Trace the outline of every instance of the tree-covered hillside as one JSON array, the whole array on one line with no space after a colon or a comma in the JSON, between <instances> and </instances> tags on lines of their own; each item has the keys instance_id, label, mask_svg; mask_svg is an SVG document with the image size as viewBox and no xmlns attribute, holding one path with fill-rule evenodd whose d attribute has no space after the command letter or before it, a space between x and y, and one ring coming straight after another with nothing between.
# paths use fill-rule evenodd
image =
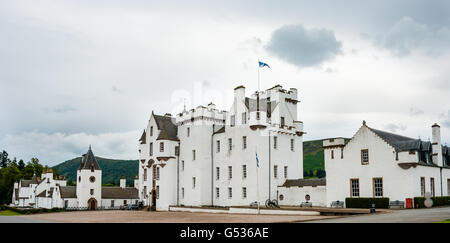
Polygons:
<instances>
[{"instance_id":1,"label":"tree-covered hillside","mask_svg":"<svg viewBox=\"0 0 450 243\"><path fill-rule=\"evenodd\" d=\"M131 186L133 185L135 176L138 175L138 160L119 160L96 157L97 160L102 170L102 184L110 184L119 185L119 181L122 175L124 175L127 181L127 184ZM60 175L65 175L67 180L68 181L76 182L76 173L81 161L81 157L77 157L77 158L70 160L64 162L54 167L58 170Z\"/></svg>"}]
</instances>

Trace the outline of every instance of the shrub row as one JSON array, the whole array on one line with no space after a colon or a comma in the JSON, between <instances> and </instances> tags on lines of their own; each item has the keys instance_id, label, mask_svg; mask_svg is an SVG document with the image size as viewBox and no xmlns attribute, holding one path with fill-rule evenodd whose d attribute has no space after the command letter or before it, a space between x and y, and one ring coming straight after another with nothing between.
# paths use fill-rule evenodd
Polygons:
<instances>
[{"instance_id":1,"label":"shrub row","mask_svg":"<svg viewBox=\"0 0 450 243\"><path fill-rule=\"evenodd\" d=\"M450 196L441 196L437 197L431 197L431 199L433 202L433 206L443 206L450 205ZM414 207L417 208L422 208L426 207L424 205L425 198L423 197L414 197Z\"/></svg>"},{"instance_id":2,"label":"shrub row","mask_svg":"<svg viewBox=\"0 0 450 243\"><path fill-rule=\"evenodd\" d=\"M8 206L4 205L0 205L0 211L3 210L9 210L22 214L31 214L44 213L57 212L61 212L65 210L59 208L47 209L40 208L34 209L36 208L30 209L22 209Z\"/></svg>"},{"instance_id":3,"label":"shrub row","mask_svg":"<svg viewBox=\"0 0 450 243\"><path fill-rule=\"evenodd\" d=\"M345 201L346 208L371 208L373 203L375 204L375 208L389 208L389 198L363 198L359 197L361 198L346 198Z\"/></svg>"}]
</instances>

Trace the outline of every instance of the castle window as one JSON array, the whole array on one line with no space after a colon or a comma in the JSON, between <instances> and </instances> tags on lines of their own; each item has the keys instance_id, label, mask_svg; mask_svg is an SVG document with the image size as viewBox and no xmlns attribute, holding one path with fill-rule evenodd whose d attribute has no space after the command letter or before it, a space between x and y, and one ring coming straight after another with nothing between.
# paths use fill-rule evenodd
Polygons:
<instances>
[{"instance_id":1,"label":"castle window","mask_svg":"<svg viewBox=\"0 0 450 243\"><path fill-rule=\"evenodd\" d=\"M383 195L383 183L382 178L374 178L373 180L374 196L375 197L382 197Z\"/></svg>"},{"instance_id":2,"label":"castle window","mask_svg":"<svg viewBox=\"0 0 450 243\"><path fill-rule=\"evenodd\" d=\"M246 149L247 147L247 137L245 136L242 137L243 141L243 149Z\"/></svg>"},{"instance_id":3,"label":"castle window","mask_svg":"<svg viewBox=\"0 0 450 243\"><path fill-rule=\"evenodd\" d=\"M156 170L156 180L159 180L160 178L160 167L157 167Z\"/></svg>"},{"instance_id":4,"label":"castle window","mask_svg":"<svg viewBox=\"0 0 450 243\"><path fill-rule=\"evenodd\" d=\"M243 199L247 198L247 189L248 188L244 187L242 189L242 198L245 198Z\"/></svg>"},{"instance_id":5,"label":"castle window","mask_svg":"<svg viewBox=\"0 0 450 243\"><path fill-rule=\"evenodd\" d=\"M182 171L184 171L184 160L182 160Z\"/></svg>"},{"instance_id":6,"label":"castle window","mask_svg":"<svg viewBox=\"0 0 450 243\"><path fill-rule=\"evenodd\" d=\"M230 125L231 127L235 126L235 116L233 115L232 114L230 119L231 119Z\"/></svg>"},{"instance_id":7,"label":"castle window","mask_svg":"<svg viewBox=\"0 0 450 243\"><path fill-rule=\"evenodd\" d=\"M366 165L364 164L369 164L369 151L368 149L365 149L361 150L361 164Z\"/></svg>"},{"instance_id":8,"label":"castle window","mask_svg":"<svg viewBox=\"0 0 450 243\"><path fill-rule=\"evenodd\" d=\"M242 165L242 173L243 179L247 178L247 169L246 165Z\"/></svg>"},{"instance_id":9,"label":"castle window","mask_svg":"<svg viewBox=\"0 0 450 243\"><path fill-rule=\"evenodd\" d=\"M77 181L81 182L81 176L79 176L79 180Z\"/></svg>"},{"instance_id":10,"label":"castle window","mask_svg":"<svg viewBox=\"0 0 450 243\"><path fill-rule=\"evenodd\" d=\"M217 147L217 148L216 152L219 153L220 151L220 140L218 140L216 141Z\"/></svg>"},{"instance_id":11,"label":"castle window","mask_svg":"<svg viewBox=\"0 0 450 243\"><path fill-rule=\"evenodd\" d=\"M259 120L260 120L260 112L256 112L256 119Z\"/></svg>"},{"instance_id":12,"label":"castle window","mask_svg":"<svg viewBox=\"0 0 450 243\"><path fill-rule=\"evenodd\" d=\"M246 124L246 120L247 120L246 116L246 112L242 113L242 124Z\"/></svg>"},{"instance_id":13,"label":"castle window","mask_svg":"<svg viewBox=\"0 0 450 243\"><path fill-rule=\"evenodd\" d=\"M190 128L188 126L187 131L187 137L190 137Z\"/></svg>"},{"instance_id":14,"label":"castle window","mask_svg":"<svg viewBox=\"0 0 450 243\"><path fill-rule=\"evenodd\" d=\"M229 175L228 179L231 180L232 178L232 166L228 166L228 175Z\"/></svg>"},{"instance_id":15,"label":"castle window","mask_svg":"<svg viewBox=\"0 0 450 243\"><path fill-rule=\"evenodd\" d=\"M164 142L160 142L160 152L164 152Z\"/></svg>"},{"instance_id":16,"label":"castle window","mask_svg":"<svg viewBox=\"0 0 450 243\"><path fill-rule=\"evenodd\" d=\"M334 150L331 150L331 159L334 159Z\"/></svg>"},{"instance_id":17,"label":"castle window","mask_svg":"<svg viewBox=\"0 0 450 243\"><path fill-rule=\"evenodd\" d=\"M341 159L345 158L344 157L343 152L343 148L341 148Z\"/></svg>"},{"instance_id":18,"label":"castle window","mask_svg":"<svg viewBox=\"0 0 450 243\"><path fill-rule=\"evenodd\" d=\"M91 163L91 172L94 172L94 167ZM49 184L49 181L48 182Z\"/></svg>"},{"instance_id":19,"label":"castle window","mask_svg":"<svg viewBox=\"0 0 450 243\"><path fill-rule=\"evenodd\" d=\"M352 179L350 180L351 186L350 190L351 189L350 193L351 197L359 197L360 193L359 195L359 179Z\"/></svg>"},{"instance_id":20,"label":"castle window","mask_svg":"<svg viewBox=\"0 0 450 243\"><path fill-rule=\"evenodd\" d=\"M276 165L274 165L274 178L277 178L278 172L278 166Z\"/></svg>"},{"instance_id":21,"label":"castle window","mask_svg":"<svg viewBox=\"0 0 450 243\"><path fill-rule=\"evenodd\" d=\"M149 150L150 152L149 151L151 157L152 155L153 157L153 144L151 141Z\"/></svg>"},{"instance_id":22,"label":"castle window","mask_svg":"<svg viewBox=\"0 0 450 243\"><path fill-rule=\"evenodd\" d=\"M156 165L157 164L153 165L153 171L151 172L153 172L152 176L153 180L156 180Z\"/></svg>"},{"instance_id":23,"label":"castle window","mask_svg":"<svg viewBox=\"0 0 450 243\"><path fill-rule=\"evenodd\" d=\"M196 183L196 179L194 176L192 179L192 188L195 189Z\"/></svg>"},{"instance_id":24,"label":"castle window","mask_svg":"<svg viewBox=\"0 0 450 243\"><path fill-rule=\"evenodd\" d=\"M195 160L196 158L196 150L192 150L193 159L191 160Z\"/></svg>"},{"instance_id":25,"label":"castle window","mask_svg":"<svg viewBox=\"0 0 450 243\"><path fill-rule=\"evenodd\" d=\"M150 136L153 136L153 126L151 126L150 129Z\"/></svg>"},{"instance_id":26,"label":"castle window","mask_svg":"<svg viewBox=\"0 0 450 243\"><path fill-rule=\"evenodd\" d=\"M127 200L122 201L124 202L124 205L127 205Z\"/></svg>"},{"instance_id":27,"label":"castle window","mask_svg":"<svg viewBox=\"0 0 450 243\"><path fill-rule=\"evenodd\" d=\"M228 139L229 147L229 151L233 150L232 149L232 139L230 138Z\"/></svg>"},{"instance_id":28,"label":"castle window","mask_svg":"<svg viewBox=\"0 0 450 243\"><path fill-rule=\"evenodd\" d=\"M425 179L426 178L422 177L420 178L421 194L422 198L425 194L426 189L425 188Z\"/></svg>"},{"instance_id":29,"label":"castle window","mask_svg":"<svg viewBox=\"0 0 450 243\"><path fill-rule=\"evenodd\" d=\"M435 197L435 183L434 178L430 178L430 185L431 193L432 197Z\"/></svg>"},{"instance_id":30,"label":"castle window","mask_svg":"<svg viewBox=\"0 0 450 243\"><path fill-rule=\"evenodd\" d=\"M231 199L232 197L232 189L230 186L228 189L228 198Z\"/></svg>"},{"instance_id":31,"label":"castle window","mask_svg":"<svg viewBox=\"0 0 450 243\"><path fill-rule=\"evenodd\" d=\"M184 187L180 189L183 189L181 190L182 194L182 198L184 199L184 191L185 193Z\"/></svg>"},{"instance_id":32,"label":"castle window","mask_svg":"<svg viewBox=\"0 0 450 243\"><path fill-rule=\"evenodd\" d=\"M91 183L95 182L95 177L93 176L92 175L89 179Z\"/></svg>"},{"instance_id":33,"label":"castle window","mask_svg":"<svg viewBox=\"0 0 450 243\"><path fill-rule=\"evenodd\" d=\"M294 139L291 139L290 142L291 151L294 151Z\"/></svg>"},{"instance_id":34,"label":"castle window","mask_svg":"<svg viewBox=\"0 0 450 243\"><path fill-rule=\"evenodd\" d=\"M281 127L284 127L285 125L285 118L283 117L281 117Z\"/></svg>"},{"instance_id":35,"label":"castle window","mask_svg":"<svg viewBox=\"0 0 450 243\"><path fill-rule=\"evenodd\" d=\"M111 200L111 208L114 208L114 200Z\"/></svg>"},{"instance_id":36,"label":"castle window","mask_svg":"<svg viewBox=\"0 0 450 243\"><path fill-rule=\"evenodd\" d=\"M288 166L284 166L284 178L287 178L288 176Z\"/></svg>"},{"instance_id":37,"label":"castle window","mask_svg":"<svg viewBox=\"0 0 450 243\"><path fill-rule=\"evenodd\" d=\"M156 186L156 198L159 199L159 193L160 189L159 191L159 186Z\"/></svg>"},{"instance_id":38,"label":"castle window","mask_svg":"<svg viewBox=\"0 0 450 243\"><path fill-rule=\"evenodd\" d=\"M220 194L219 193L219 189L220 188L216 187L216 198L219 198Z\"/></svg>"},{"instance_id":39,"label":"castle window","mask_svg":"<svg viewBox=\"0 0 450 243\"><path fill-rule=\"evenodd\" d=\"M90 195L94 195L94 189L90 189Z\"/></svg>"},{"instance_id":40,"label":"castle window","mask_svg":"<svg viewBox=\"0 0 450 243\"><path fill-rule=\"evenodd\" d=\"M274 142L274 149L277 149L277 136L274 136L273 140Z\"/></svg>"},{"instance_id":41,"label":"castle window","mask_svg":"<svg viewBox=\"0 0 450 243\"><path fill-rule=\"evenodd\" d=\"M176 146L175 149L175 156L179 156L179 146Z\"/></svg>"},{"instance_id":42,"label":"castle window","mask_svg":"<svg viewBox=\"0 0 450 243\"><path fill-rule=\"evenodd\" d=\"M220 178L220 167L216 167L216 180L219 180Z\"/></svg>"}]
</instances>

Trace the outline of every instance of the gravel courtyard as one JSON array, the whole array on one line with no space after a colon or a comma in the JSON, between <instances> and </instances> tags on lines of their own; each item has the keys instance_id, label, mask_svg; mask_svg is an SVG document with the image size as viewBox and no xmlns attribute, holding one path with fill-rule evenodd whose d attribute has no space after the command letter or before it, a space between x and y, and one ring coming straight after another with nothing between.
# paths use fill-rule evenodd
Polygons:
<instances>
[{"instance_id":1,"label":"gravel courtyard","mask_svg":"<svg viewBox=\"0 0 450 243\"><path fill-rule=\"evenodd\" d=\"M84 222L89 223L264 223L287 222L297 222L321 219L335 218L335 216L306 216L284 215L251 215L220 213L201 213L179 212L159 212L137 211L87 211L71 212L51 213L31 215L17 216L17 218L21 218L38 221L53 222L80 223Z\"/></svg>"}]
</instances>

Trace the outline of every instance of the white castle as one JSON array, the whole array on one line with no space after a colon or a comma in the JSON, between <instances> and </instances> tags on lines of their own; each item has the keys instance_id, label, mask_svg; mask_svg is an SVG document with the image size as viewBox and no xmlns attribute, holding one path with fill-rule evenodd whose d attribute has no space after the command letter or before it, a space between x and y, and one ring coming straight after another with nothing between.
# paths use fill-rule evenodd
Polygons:
<instances>
[{"instance_id":1,"label":"white castle","mask_svg":"<svg viewBox=\"0 0 450 243\"><path fill-rule=\"evenodd\" d=\"M235 88L233 105L229 111L219 111L211 102L207 107L201 106L181 113L174 117L169 114L163 116L152 113L147 125L139 141L139 196L145 205L155 206L157 210L169 210L169 206L175 205L194 206L227 206L248 205L256 200L262 204L268 199L277 199L277 187L283 185L287 179L301 179L303 175L303 123L297 120L297 90L293 88L286 90L278 85L261 92L256 92L249 97L245 97L245 88L241 86ZM257 164L257 157L259 161L259 168Z\"/></svg>"},{"instance_id":2,"label":"white castle","mask_svg":"<svg viewBox=\"0 0 450 243\"><path fill-rule=\"evenodd\" d=\"M64 177L55 178L52 169L48 169L42 173L41 178L33 176L32 180L20 180L14 184L14 188L12 198L12 206L21 207L43 208L88 209L94 210L99 208L108 209L117 209L125 205L138 203L138 197L137 180L136 178L134 187L126 187L126 181L123 175L120 181L120 187L106 187L102 186L102 170L90 147L88 152L82 156L77 173L76 186L68 186Z\"/></svg>"}]
</instances>

